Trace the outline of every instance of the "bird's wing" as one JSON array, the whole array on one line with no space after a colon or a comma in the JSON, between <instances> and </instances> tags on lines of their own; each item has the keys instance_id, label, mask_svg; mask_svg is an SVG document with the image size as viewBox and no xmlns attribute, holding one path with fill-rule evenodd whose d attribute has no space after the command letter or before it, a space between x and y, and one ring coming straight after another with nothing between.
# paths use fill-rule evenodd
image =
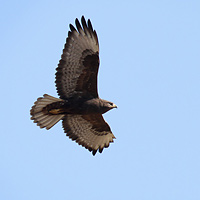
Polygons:
<instances>
[{"instance_id":1,"label":"bird's wing","mask_svg":"<svg viewBox=\"0 0 200 200\"><path fill-rule=\"evenodd\" d=\"M76 25L76 29L70 24L71 31L68 32L68 36L63 53L60 60L57 68L56 77L56 83L57 91L60 97L60 98L64 99L76 96L98 97L97 84L97 77L99 65L99 48L97 35L95 30L93 30L92 25L90 20L86 22L83 15L81 19L82 27L77 18L75 21Z\"/></svg>"},{"instance_id":2,"label":"bird's wing","mask_svg":"<svg viewBox=\"0 0 200 200\"><path fill-rule=\"evenodd\" d=\"M63 120L63 127L65 132L67 136L73 140L74 140L80 145L81 145L90 151L92 151L93 155L95 155L98 149L100 153L104 150L103 149L108 147L115 137L111 131L111 130L108 124L106 123L101 114L94 114L90 115L66 115L64 119Z\"/></svg>"}]
</instances>

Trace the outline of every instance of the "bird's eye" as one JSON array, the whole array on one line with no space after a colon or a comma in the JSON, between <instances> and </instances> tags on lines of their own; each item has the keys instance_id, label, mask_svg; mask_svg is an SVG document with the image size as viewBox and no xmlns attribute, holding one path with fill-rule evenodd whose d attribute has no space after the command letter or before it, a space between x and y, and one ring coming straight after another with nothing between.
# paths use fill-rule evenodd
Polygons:
<instances>
[{"instance_id":1,"label":"bird's eye","mask_svg":"<svg viewBox=\"0 0 200 200\"><path fill-rule=\"evenodd\" d=\"M113 106L113 103L109 103L110 106Z\"/></svg>"}]
</instances>

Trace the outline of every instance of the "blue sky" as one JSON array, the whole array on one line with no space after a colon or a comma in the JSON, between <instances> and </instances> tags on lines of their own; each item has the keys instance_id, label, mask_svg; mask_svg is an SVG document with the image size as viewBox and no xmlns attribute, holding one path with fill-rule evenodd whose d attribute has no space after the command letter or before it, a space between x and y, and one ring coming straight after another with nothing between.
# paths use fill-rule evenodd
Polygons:
<instances>
[{"instance_id":1,"label":"blue sky","mask_svg":"<svg viewBox=\"0 0 200 200\"><path fill-rule=\"evenodd\" d=\"M91 200L109 199L166 200L200 200L200 65L200 2L171 0L157 1L65 1L11 1L1 2L0 12L1 32L0 58L1 72L1 100L0 169L0 199L13 200L41 200L45 199L52 200L76 199ZM75 17L79 18L83 15L91 20L99 38L101 62L98 81L100 97L111 101L118 105L118 109L112 110L104 115L117 139L102 154L98 154L94 157L86 150L70 140L65 136L60 123L48 131L38 128L30 119L29 110L36 99L46 93L57 97L55 86L55 69L59 61L69 28L69 23L74 24Z\"/></svg>"}]
</instances>

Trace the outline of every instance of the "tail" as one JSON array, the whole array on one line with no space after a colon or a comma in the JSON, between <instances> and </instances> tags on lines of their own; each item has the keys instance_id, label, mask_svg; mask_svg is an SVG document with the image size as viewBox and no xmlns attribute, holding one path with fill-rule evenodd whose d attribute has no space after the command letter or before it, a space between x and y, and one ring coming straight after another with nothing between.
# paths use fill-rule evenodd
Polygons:
<instances>
[{"instance_id":1,"label":"tail","mask_svg":"<svg viewBox=\"0 0 200 200\"><path fill-rule=\"evenodd\" d=\"M64 101L61 99L59 99L46 94L44 94L43 97L38 98L37 100L32 107L30 112L31 116L31 119L34 120L34 123L37 123L38 126L40 126L40 128L46 128L47 130L54 126L57 122L63 118L64 116L65 115L61 114L54 115L47 112L44 112L43 108L44 108L48 105L55 102Z\"/></svg>"}]
</instances>

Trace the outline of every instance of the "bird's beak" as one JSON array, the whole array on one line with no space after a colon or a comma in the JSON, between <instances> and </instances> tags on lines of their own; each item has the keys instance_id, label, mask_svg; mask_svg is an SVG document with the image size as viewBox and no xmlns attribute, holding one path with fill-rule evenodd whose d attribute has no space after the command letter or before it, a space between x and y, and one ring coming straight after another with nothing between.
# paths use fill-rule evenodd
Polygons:
<instances>
[{"instance_id":1,"label":"bird's beak","mask_svg":"<svg viewBox=\"0 0 200 200\"><path fill-rule=\"evenodd\" d=\"M113 108L117 108L117 105L113 104Z\"/></svg>"}]
</instances>

